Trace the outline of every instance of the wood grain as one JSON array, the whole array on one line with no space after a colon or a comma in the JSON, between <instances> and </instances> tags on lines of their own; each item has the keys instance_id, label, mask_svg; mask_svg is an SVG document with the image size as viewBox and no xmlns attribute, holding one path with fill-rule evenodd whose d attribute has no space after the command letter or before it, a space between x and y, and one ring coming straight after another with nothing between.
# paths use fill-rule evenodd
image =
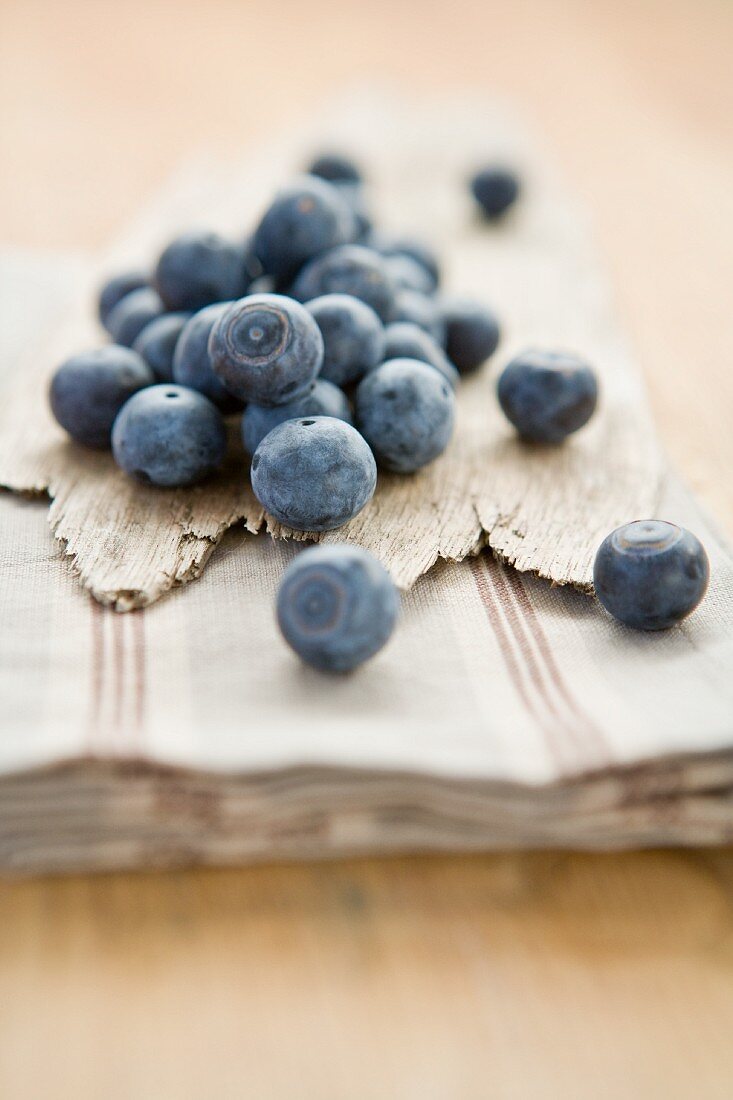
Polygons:
<instances>
[{"instance_id":1,"label":"wood grain","mask_svg":"<svg viewBox=\"0 0 733 1100\"><path fill-rule=\"evenodd\" d=\"M612 1100L728 1100L731 1077L733 859L730 853L651 852L619 856L529 855L344 862L332 865L44 880L0 886L0 1092L5 1100L36 1096L175 1100L256 1095L264 1100L409 1099ZM512 98L537 122L590 203L622 308L641 359L665 447L729 532L733 532L730 336L730 288L733 283L733 81L730 66L733 8L716 0L468 2L445 5L282 4L219 4L5 0L0 17L0 124L14 170L0 173L0 224L4 238L24 245L101 246L190 146L213 136L231 150L288 118L293 102L310 107L353 71L385 73L418 89L471 84Z\"/></svg>"}]
</instances>

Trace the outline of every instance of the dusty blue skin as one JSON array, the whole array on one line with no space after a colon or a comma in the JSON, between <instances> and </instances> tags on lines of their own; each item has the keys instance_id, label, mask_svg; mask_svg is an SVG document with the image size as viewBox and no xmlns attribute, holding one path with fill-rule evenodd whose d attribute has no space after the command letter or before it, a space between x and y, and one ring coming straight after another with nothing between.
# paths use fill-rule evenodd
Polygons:
<instances>
[{"instance_id":1,"label":"dusty blue skin","mask_svg":"<svg viewBox=\"0 0 733 1100\"><path fill-rule=\"evenodd\" d=\"M383 360L384 326L374 310L361 300L345 294L328 294L306 303L306 308L316 320L324 341L324 355L320 376L341 387L357 381L366 373L378 365Z\"/></svg>"},{"instance_id":2,"label":"dusty blue skin","mask_svg":"<svg viewBox=\"0 0 733 1100\"><path fill-rule=\"evenodd\" d=\"M172 370L173 358L178 339L190 315L186 313L171 313L162 315L146 325L133 344L133 349L147 362L159 382L173 380Z\"/></svg>"},{"instance_id":3,"label":"dusty blue skin","mask_svg":"<svg viewBox=\"0 0 733 1100\"><path fill-rule=\"evenodd\" d=\"M156 291L149 287L142 287L124 296L108 314L105 326L116 344L131 347L144 328L154 320L165 313L165 306Z\"/></svg>"},{"instance_id":4,"label":"dusty blue skin","mask_svg":"<svg viewBox=\"0 0 733 1100\"><path fill-rule=\"evenodd\" d=\"M595 373L584 361L568 353L534 350L530 350L512 360L504 369L498 380L497 393L502 410L524 440L538 443L559 444L569 435L585 425L595 411L598 395L598 387Z\"/></svg>"},{"instance_id":5,"label":"dusty blue skin","mask_svg":"<svg viewBox=\"0 0 733 1100\"><path fill-rule=\"evenodd\" d=\"M124 405L116 419L112 431L112 449L115 460L126 473L144 483L162 487L186 486L202 480L222 464L226 451L226 433L223 419L216 407L201 394L188 388L168 383L153 386L135 395Z\"/></svg>"},{"instance_id":6,"label":"dusty blue skin","mask_svg":"<svg viewBox=\"0 0 733 1100\"><path fill-rule=\"evenodd\" d=\"M460 375L437 342L423 329L411 322L399 322L386 326L385 333L383 355L384 360L408 358L424 362L435 368L449 383L452 389L456 388L460 380Z\"/></svg>"},{"instance_id":7,"label":"dusty blue skin","mask_svg":"<svg viewBox=\"0 0 733 1100\"><path fill-rule=\"evenodd\" d=\"M409 238L393 238L385 237L380 234L374 234L370 242L372 247L386 257L404 256L421 265L428 276L430 281L430 289L434 291L440 283L440 267L436 256L432 249L423 242Z\"/></svg>"},{"instance_id":8,"label":"dusty blue skin","mask_svg":"<svg viewBox=\"0 0 733 1100\"><path fill-rule=\"evenodd\" d=\"M151 369L135 351L118 345L108 345L101 348L75 355L63 363L56 371L50 384L49 397L51 408L55 418L74 440L86 446L98 448L109 448L112 426L119 411L128 399L139 390L152 385L155 379Z\"/></svg>"},{"instance_id":9,"label":"dusty blue skin","mask_svg":"<svg viewBox=\"0 0 733 1100\"><path fill-rule=\"evenodd\" d=\"M335 385L328 381L318 379L309 392L289 403L269 408L251 404L245 409L242 419L242 437L245 449L251 454L255 452L261 441L273 428L287 420L317 416L325 416L337 418L351 424L352 416L349 403L343 392Z\"/></svg>"},{"instance_id":10,"label":"dusty blue skin","mask_svg":"<svg viewBox=\"0 0 733 1100\"><path fill-rule=\"evenodd\" d=\"M471 181L471 190L484 216L490 220L495 220L501 217L515 202L520 192L520 185L519 180L515 173L508 169L501 166L488 166L475 174Z\"/></svg>"},{"instance_id":11,"label":"dusty blue skin","mask_svg":"<svg viewBox=\"0 0 733 1100\"><path fill-rule=\"evenodd\" d=\"M208 348L212 369L227 390L244 401L266 406L284 404L307 392L322 366L324 346L320 330L311 314L299 303L282 295L259 294L249 296L231 305L216 322L209 338Z\"/></svg>"},{"instance_id":12,"label":"dusty blue skin","mask_svg":"<svg viewBox=\"0 0 733 1100\"><path fill-rule=\"evenodd\" d=\"M366 243L372 231L372 220L365 197L365 191L362 184L346 181L333 181L333 185L351 210L354 220L355 229L352 243Z\"/></svg>"},{"instance_id":13,"label":"dusty blue skin","mask_svg":"<svg viewBox=\"0 0 733 1100\"><path fill-rule=\"evenodd\" d=\"M345 545L317 545L302 552L290 563L282 578L277 595L277 619L284 638L301 659L319 670L342 673L351 671L376 654L387 642L398 620L400 605L399 595L388 573L375 557L360 547Z\"/></svg>"},{"instance_id":14,"label":"dusty blue skin","mask_svg":"<svg viewBox=\"0 0 733 1100\"><path fill-rule=\"evenodd\" d=\"M412 257L402 254L397 254L392 256L385 256L385 264L398 290L410 290L426 296L432 295L435 289L434 281L429 271L420 263Z\"/></svg>"},{"instance_id":15,"label":"dusty blue skin","mask_svg":"<svg viewBox=\"0 0 733 1100\"><path fill-rule=\"evenodd\" d=\"M597 553L594 565L594 586L599 600L609 613L628 626L644 630L661 630L673 626L692 612L704 597L709 577L709 562L704 548L695 535L685 529L664 521L640 520L619 527L604 539Z\"/></svg>"},{"instance_id":16,"label":"dusty blue skin","mask_svg":"<svg viewBox=\"0 0 733 1100\"><path fill-rule=\"evenodd\" d=\"M249 283L245 268L245 257L241 245L227 240L215 232L190 232L177 237L162 252L155 269L153 282L167 309L179 311L196 311L212 303L240 298L245 294Z\"/></svg>"},{"instance_id":17,"label":"dusty blue skin","mask_svg":"<svg viewBox=\"0 0 733 1100\"><path fill-rule=\"evenodd\" d=\"M354 216L348 203L336 187L314 176L303 176L279 192L259 223L254 235L255 250L265 272L279 279L292 278L302 265L326 250L353 240L356 230Z\"/></svg>"},{"instance_id":18,"label":"dusty blue skin","mask_svg":"<svg viewBox=\"0 0 733 1100\"><path fill-rule=\"evenodd\" d=\"M414 359L395 359L383 364L364 378L357 388L355 399L356 424L373 451L380 465L388 470L405 473L416 471L429 463L444 451L452 435L454 419L454 396L451 387L432 366Z\"/></svg>"},{"instance_id":19,"label":"dusty blue skin","mask_svg":"<svg viewBox=\"0 0 733 1100\"><path fill-rule=\"evenodd\" d=\"M208 343L213 326L233 303L223 302L208 306L194 314L186 324L177 341L172 363L173 379L176 383L194 389L207 397L225 414L240 411L243 403L228 391L212 370L208 347Z\"/></svg>"},{"instance_id":20,"label":"dusty blue skin","mask_svg":"<svg viewBox=\"0 0 733 1100\"><path fill-rule=\"evenodd\" d=\"M440 310L433 299L413 290L403 289L396 293L390 315L390 323L407 322L412 323L423 329L441 346L445 343L447 332L446 323Z\"/></svg>"},{"instance_id":21,"label":"dusty blue skin","mask_svg":"<svg viewBox=\"0 0 733 1100\"><path fill-rule=\"evenodd\" d=\"M350 425L341 420L329 417L308 417L282 423L267 434L257 448L251 463L251 484L256 497L267 511L286 526L303 531L324 531L339 527L358 514L374 494L377 473L374 456L361 435Z\"/></svg>"},{"instance_id":22,"label":"dusty blue skin","mask_svg":"<svg viewBox=\"0 0 733 1100\"><path fill-rule=\"evenodd\" d=\"M107 320L110 313L122 298L133 291L149 285L149 276L147 272L137 269L124 272L112 277L100 287L98 302L98 315L103 326L107 328Z\"/></svg>"},{"instance_id":23,"label":"dusty blue skin","mask_svg":"<svg viewBox=\"0 0 733 1100\"><path fill-rule=\"evenodd\" d=\"M496 351L500 338L500 328L495 315L483 305L464 299L448 299L442 303L442 311L445 324L445 346L449 358L461 374L469 374L477 369Z\"/></svg>"},{"instance_id":24,"label":"dusty blue skin","mask_svg":"<svg viewBox=\"0 0 733 1100\"><path fill-rule=\"evenodd\" d=\"M332 250L313 260L302 269L292 285L291 292L295 298L304 302L329 294L338 293L352 296L366 302L384 322L390 317L396 287L381 256L372 249L359 245L347 245Z\"/></svg>"},{"instance_id":25,"label":"dusty blue skin","mask_svg":"<svg viewBox=\"0 0 733 1100\"><path fill-rule=\"evenodd\" d=\"M307 169L308 174L314 175L332 183L362 183L362 174L357 165L349 158L341 154L325 151L317 156Z\"/></svg>"}]
</instances>

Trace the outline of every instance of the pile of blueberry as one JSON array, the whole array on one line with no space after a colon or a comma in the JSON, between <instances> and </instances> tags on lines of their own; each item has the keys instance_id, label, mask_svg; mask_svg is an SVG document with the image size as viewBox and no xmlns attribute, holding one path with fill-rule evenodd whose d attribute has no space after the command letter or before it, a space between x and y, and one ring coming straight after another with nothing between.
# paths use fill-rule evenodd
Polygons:
<instances>
[{"instance_id":1,"label":"pile of blueberry","mask_svg":"<svg viewBox=\"0 0 733 1100\"><path fill-rule=\"evenodd\" d=\"M239 414L253 492L270 515L294 530L317 533L340 527L362 511L376 489L377 468L410 475L443 453L453 433L455 392L462 376L475 371L495 353L501 335L495 315L482 304L442 296L437 258L423 242L385 237L371 226L360 170L343 156L323 155L275 197L253 232L243 243L200 231L180 235L163 250L152 272L132 271L115 276L101 288L98 317L114 343L72 357L57 369L50 386L50 403L56 419L74 440L89 447L111 447L115 461L129 476L154 487L188 486L202 480L222 466L227 450L226 415ZM398 598L387 573L369 554L356 548L330 546L308 550L286 571L278 599L278 618L285 638L310 664L337 670L353 668L382 647L397 620ZM650 630L677 621L703 598L708 560L694 536L665 524L629 525L609 537L598 552L595 581L600 600L620 620ZM498 380L499 406L523 440L556 445L587 423L596 408L598 388L594 370L577 356L551 350L530 350L507 363ZM503 218L521 192L514 172L491 166L475 174L470 187L485 220Z\"/></svg>"}]
</instances>

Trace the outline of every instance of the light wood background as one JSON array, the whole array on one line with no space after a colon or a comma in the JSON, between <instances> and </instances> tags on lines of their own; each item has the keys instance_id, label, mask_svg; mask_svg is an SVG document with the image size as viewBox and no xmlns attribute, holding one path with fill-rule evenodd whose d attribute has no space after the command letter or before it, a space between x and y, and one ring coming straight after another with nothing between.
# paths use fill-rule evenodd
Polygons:
<instances>
[{"instance_id":1,"label":"light wood background","mask_svg":"<svg viewBox=\"0 0 733 1100\"><path fill-rule=\"evenodd\" d=\"M539 854L399 860L0 883L0 1097L32 1098L332 1100L484 1100L490 1098L728 1098L733 1092L733 861L729 852L669 852L620 855ZM731 533L733 529L733 6L725 0L519 0L500 5L486 0L365 0L50 1L0 0L0 241L24 246L87 247L102 244L183 154L206 141L238 150L354 77L388 77L417 89L477 86L511 99L540 130L593 212L626 322L645 369L662 435L674 461Z\"/></svg>"}]
</instances>

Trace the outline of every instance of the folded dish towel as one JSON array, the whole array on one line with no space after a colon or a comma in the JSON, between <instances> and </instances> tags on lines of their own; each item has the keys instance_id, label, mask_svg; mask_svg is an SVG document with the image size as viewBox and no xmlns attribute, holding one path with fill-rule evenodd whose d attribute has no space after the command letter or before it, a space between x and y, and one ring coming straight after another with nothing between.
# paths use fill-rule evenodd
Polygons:
<instances>
[{"instance_id":1,"label":"folded dish towel","mask_svg":"<svg viewBox=\"0 0 733 1100\"><path fill-rule=\"evenodd\" d=\"M486 551L457 564L440 561L404 592L402 624L387 648L354 676L330 679L300 665L279 638L272 610L279 575L300 547L235 525L237 509L215 534L195 530L164 563L149 561L150 600L208 564L197 582L133 614L115 614L90 597L47 527L46 502L0 496L0 699L0 868L14 870L128 867L397 850L475 849L542 845L588 847L726 842L733 834L733 557L674 476L665 473L656 514L691 528L704 541L712 562L711 592L692 618L665 634L636 634L608 618L588 595L520 573ZM48 328L73 309L87 269L79 260L0 253L0 381L6 411L28 378L19 378L20 364L39 359L33 385L40 410ZM99 501L90 500L88 517L76 510L77 548L97 539L106 563L123 562L113 586L84 582L119 608L136 602L143 587L118 583L133 562L128 546L151 553L150 529L100 528ZM636 375L620 352L608 416L636 407L642 425L647 413ZM593 346L621 349L605 299L589 298ZM5 433L0 480L17 488L58 490L55 516L63 518L73 478L62 491L50 468L39 482L21 486L3 472L13 466ZM656 445L643 446L626 460L629 494L643 473L656 477ZM587 575L587 554L574 559L562 531L551 555L580 587ZM519 557L506 540L514 522L488 523L503 554ZM62 442L39 439L38 468ZM572 263L572 278L584 285L590 268ZM526 566L546 548L533 545L519 563ZM588 541L582 515L571 538ZM13 470L28 472L28 448ZM603 440L591 436L585 445L596 453ZM530 264L547 262L538 244ZM186 558L185 544L198 542L196 553ZM74 457L81 478L85 456ZM15 441L28 436L15 424Z\"/></svg>"}]
</instances>

